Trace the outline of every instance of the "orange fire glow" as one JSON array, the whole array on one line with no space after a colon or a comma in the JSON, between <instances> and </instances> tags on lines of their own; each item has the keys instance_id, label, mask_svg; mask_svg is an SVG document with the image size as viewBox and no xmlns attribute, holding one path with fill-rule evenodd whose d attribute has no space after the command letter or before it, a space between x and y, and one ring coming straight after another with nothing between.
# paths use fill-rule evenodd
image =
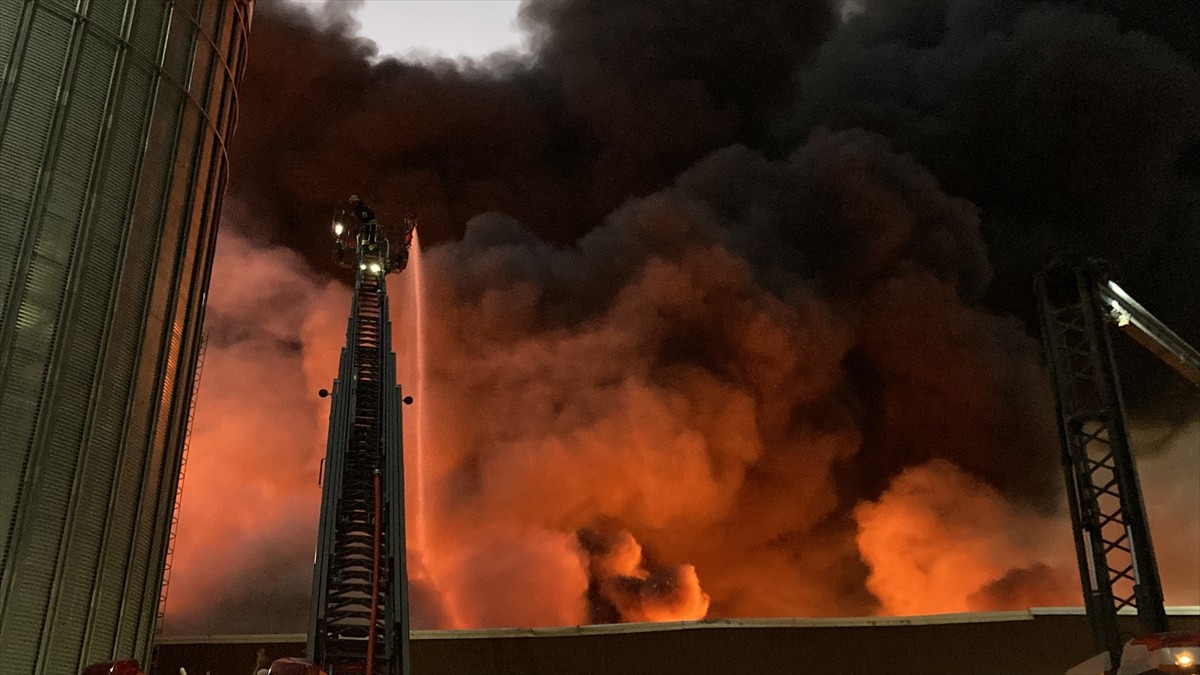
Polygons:
<instances>
[{"instance_id":1,"label":"orange fire glow","mask_svg":"<svg viewBox=\"0 0 1200 675\"><path fill-rule=\"evenodd\" d=\"M428 383L406 417L423 407L429 424L418 443L406 421L406 464L423 463L422 542L409 541L414 627L558 626L597 621L667 621L719 616L820 616L873 613L906 614L1024 608L1032 604L1079 604L1068 529L1062 508L1025 506L1020 485L1002 487L1007 459L995 455L1046 436L1046 400L1031 344L1020 328L963 305L953 284L909 267L872 287L851 310L833 305L817 290L768 291L746 260L716 239L707 216L669 193L641 201L572 249L552 249L501 218L474 221L463 240L426 251ZM168 607L168 630L174 633L305 630L329 400L316 397L334 378L350 294L341 282L321 279L288 250L262 247L227 229L219 244L216 274L208 308L210 347L195 421ZM403 274L390 280L395 343L404 393L416 392L410 283ZM877 486L863 456L881 429L910 454L900 460L876 453L869 461L896 465ZM846 363L867 361L879 419L868 419ZM879 232L869 258L881 261L902 232ZM911 217L873 220L873 227L912 230ZM581 303L604 284L616 289L604 300ZM844 179L856 186L870 179L850 171ZM875 199L878 209L904 206Z\"/></svg>"}]
</instances>

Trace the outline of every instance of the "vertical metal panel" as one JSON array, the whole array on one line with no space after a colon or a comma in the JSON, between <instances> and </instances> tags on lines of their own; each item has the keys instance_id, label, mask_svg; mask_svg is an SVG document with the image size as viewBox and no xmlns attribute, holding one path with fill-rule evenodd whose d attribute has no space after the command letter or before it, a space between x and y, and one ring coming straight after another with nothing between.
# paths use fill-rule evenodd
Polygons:
<instances>
[{"instance_id":1,"label":"vertical metal panel","mask_svg":"<svg viewBox=\"0 0 1200 675\"><path fill-rule=\"evenodd\" d=\"M0 3L0 311L0 629L6 672L69 673L94 660L148 656L176 485L199 332L227 163L226 147L236 115L233 96L243 61L249 9L247 0L30 0Z\"/></svg>"},{"instance_id":2,"label":"vertical metal panel","mask_svg":"<svg viewBox=\"0 0 1200 675\"><path fill-rule=\"evenodd\" d=\"M21 19L24 7L21 3L8 2L0 4L0 83L7 81L5 74L11 61L13 51L22 24ZM0 86L0 92L4 88Z\"/></svg>"}]
</instances>

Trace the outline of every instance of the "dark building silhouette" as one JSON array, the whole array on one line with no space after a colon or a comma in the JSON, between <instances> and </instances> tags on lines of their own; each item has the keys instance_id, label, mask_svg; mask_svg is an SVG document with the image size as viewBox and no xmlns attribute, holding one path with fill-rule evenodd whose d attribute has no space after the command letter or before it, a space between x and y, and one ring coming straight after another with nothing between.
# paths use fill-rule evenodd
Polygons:
<instances>
[{"instance_id":1,"label":"dark building silhouette","mask_svg":"<svg viewBox=\"0 0 1200 675\"><path fill-rule=\"evenodd\" d=\"M741 619L545 628L444 631L412 631L412 672L424 675L613 675L789 675L807 673L826 675L1060 675L1093 654L1091 632L1082 608L1045 608L1019 611L908 617L872 617L829 619ZM149 675L176 675L182 666L190 673L250 673L260 649L267 659L302 655L305 635L242 635L164 638L156 669ZM1168 608L1174 630L1200 630L1200 617L1195 607ZM1121 614L1122 629L1136 629L1136 616Z\"/></svg>"},{"instance_id":2,"label":"dark building silhouette","mask_svg":"<svg viewBox=\"0 0 1200 675\"><path fill-rule=\"evenodd\" d=\"M227 176L227 147L236 119L236 89L243 67L252 0L4 0L0 2L0 652L3 672L63 675L112 657L148 659L166 559L219 210Z\"/></svg>"}]
</instances>

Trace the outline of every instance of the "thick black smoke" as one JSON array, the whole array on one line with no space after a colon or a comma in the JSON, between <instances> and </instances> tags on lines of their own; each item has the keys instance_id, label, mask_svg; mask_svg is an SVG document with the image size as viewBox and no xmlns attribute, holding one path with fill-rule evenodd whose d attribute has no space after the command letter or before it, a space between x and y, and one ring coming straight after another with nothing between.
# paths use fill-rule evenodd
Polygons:
<instances>
[{"instance_id":1,"label":"thick black smoke","mask_svg":"<svg viewBox=\"0 0 1200 675\"><path fill-rule=\"evenodd\" d=\"M505 212L548 241L569 244L626 199L657 190L702 156L734 142L783 156L819 126L876 130L931 170L948 192L979 205L994 276L983 300L990 309L1023 317L1032 329L1030 279L1053 254L1065 250L1108 258L1132 292L1187 339L1200 342L1200 284L1192 272L1200 253L1200 8L1187 0L1096 0L1068 3L1021 0L869 0L850 4L859 11L839 27L833 0L766 2L591 2L535 2L522 9L521 24L530 34L534 59L498 55L482 62L414 63L388 59L370 66L374 44L348 36L354 27L344 8L333 4L319 21L288 4L260 2L243 94L231 194L260 212L263 235L299 248L319 270L327 259L322 233L329 210L347 191L371 189L383 214L419 213L426 243L459 237L468 218L485 211ZM1126 347L1120 355L1145 377L1127 379L1138 412L1182 418L1196 400L1154 360Z\"/></svg>"},{"instance_id":2,"label":"thick black smoke","mask_svg":"<svg viewBox=\"0 0 1200 675\"><path fill-rule=\"evenodd\" d=\"M436 377L440 377L449 521L476 536L488 518L504 524L488 548L463 552L458 569L468 596L511 585L508 574L546 560L578 573L594 620L712 612L719 615L824 614L1004 606L1059 597L1063 577L1021 546L982 534L1040 528L1061 495L1052 405L1032 334L1032 277L1052 254L1067 249L1112 259L1132 293L1192 342L1200 342L1200 86L1195 9L1185 1L1056 3L1009 0L860 0L844 22L837 2L542 1L525 5L520 20L531 36L533 56L498 55L478 63L383 61L335 8L318 20L286 4L262 2L256 14L229 195L256 215L241 222L246 235L298 249L316 270L328 269L327 214L353 191L368 197L384 221L417 211L434 281ZM1195 409L1184 396L1159 406L1174 379L1144 359L1126 381L1140 410L1172 418ZM923 604L921 587L956 582L938 603ZM963 570L929 571L923 561L957 560ZM479 612L463 620L488 623L515 619ZM533 531L538 551L509 545ZM913 550L911 566L891 553Z\"/></svg>"},{"instance_id":3,"label":"thick black smoke","mask_svg":"<svg viewBox=\"0 0 1200 675\"><path fill-rule=\"evenodd\" d=\"M505 212L550 241L568 242L589 230L627 198L659 189L698 158L734 142L763 139L791 102L793 74L835 25L829 0L766 0L745 5L721 2L649 2L593 0L586 2L535 2L522 9L521 23L532 36L535 60L499 55L482 62L411 63L389 59L370 66L374 44L348 36L354 25L333 5L318 21L296 6L275 2L259 2L244 83L231 194L261 212L264 234L303 250L319 269L327 260L325 229L331 205L340 205L349 191L368 191L380 215L395 217L411 209L419 214L426 243L460 237L467 219L486 211Z\"/></svg>"},{"instance_id":4,"label":"thick black smoke","mask_svg":"<svg viewBox=\"0 0 1200 675\"><path fill-rule=\"evenodd\" d=\"M803 70L792 124L793 138L801 141L815 125L881 132L932 170L949 193L969 198L980 208L994 276L985 301L994 310L1026 317L1033 327L1030 279L1055 253L1069 250L1113 261L1123 284L1152 311L1194 344L1200 341L1200 171L1195 158L1200 151L1200 5L1182 0L1055 3L1023 0L923 0L919 2L872 1L825 44L814 66ZM1125 379L1140 414L1179 417L1194 409L1197 398L1174 397L1191 389L1135 347L1120 354L1138 376Z\"/></svg>"}]
</instances>

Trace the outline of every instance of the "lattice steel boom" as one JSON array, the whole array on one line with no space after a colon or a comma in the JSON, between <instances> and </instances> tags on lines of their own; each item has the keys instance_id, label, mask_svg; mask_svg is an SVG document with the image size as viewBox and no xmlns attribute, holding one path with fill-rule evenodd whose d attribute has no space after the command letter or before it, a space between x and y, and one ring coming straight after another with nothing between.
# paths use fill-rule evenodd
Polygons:
<instances>
[{"instance_id":1,"label":"lattice steel boom","mask_svg":"<svg viewBox=\"0 0 1200 675\"><path fill-rule=\"evenodd\" d=\"M1036 280L1046 357L1055 388L1069 503L1085 602L1098 651L1108 651L1115 664L1120 657L1123 641L1117 621L1118 610L1134 608L1144 633L1159 633L1168 630L1161 585L1134 460L1132 456L1108 323L1129 324L1126 308L1114 304L1110 289L1119 288L1109 281L1106 266L1097 260L1075 264L1063 263L1051 266Z\"/></svg>"},{"instance_id":2,"label":"lattice steel boom","mask_svg":"<svg viewBox=\"0 0 1200 675\"><path fill-rule=\"evenodd\" d=\"M314 578L309 644L309 656L331 675L347 673L405 675L409 673L408 626L400 388L396 384L395 356L392 351L385 274L405 269L413 221L405 218L404 244L394 257L370 209L354 196L351 216L341 212L334 218L335 256L341 264L355 269L355 287L347 333L332 398Z\"/></svg>"}]
</instances>

